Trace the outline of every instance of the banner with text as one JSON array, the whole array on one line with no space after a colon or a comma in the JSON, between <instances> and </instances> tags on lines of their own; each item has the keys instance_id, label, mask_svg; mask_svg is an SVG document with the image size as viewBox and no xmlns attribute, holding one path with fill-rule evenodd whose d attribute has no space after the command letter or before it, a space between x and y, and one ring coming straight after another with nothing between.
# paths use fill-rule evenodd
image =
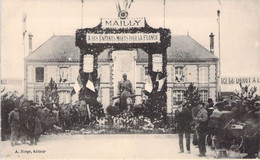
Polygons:
<instances>
[{"instance_id":1,"label":"banner with text","mask_svg":"<svg viewBox=\"0 0 260 160\"><path fill-rule=\"evenodd\" d=\"M260 84L260 77L223 77L225 78L221 78L221 85L236 85L241 83L242 84L252 84L252 85L256 84Z\"/></svg>"},{"instance_id":2,"label":"banner with text","mask_svg":"<svg viewBox=\"0 0 260 160\"><path fill-rule=\"evenodd\" d=\"M87 33L86 36L86 42L89 43L159 43L160 41L160 33L128 33L110 34L103 34Z\"/></svg>"},{"instance_id":3,"label":"banner with text","mask_svg":"<svg viewBox=\"0 0 260 160\"><path fill-rule=\"evenodd\" d=\"M145 19L143 18L128 18L124 19L116 18L102 18L101 20L102 28L113 28L117 29L126 28L140 28L145 27Z\"/></svg>"}]
</instances>

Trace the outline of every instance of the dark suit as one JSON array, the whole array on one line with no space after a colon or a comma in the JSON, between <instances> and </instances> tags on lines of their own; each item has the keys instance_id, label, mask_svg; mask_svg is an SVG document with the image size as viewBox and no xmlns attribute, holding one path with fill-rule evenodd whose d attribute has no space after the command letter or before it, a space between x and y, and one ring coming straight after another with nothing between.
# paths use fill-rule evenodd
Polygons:
<instances>
[{"instance_id":1,"label":"dark suit","mask_svg":"<svg viewBox=\"0 0 260 160\"><path fill-rule=\"evenodd\" d=\"M20 121L19 114L18 110L14 110L10 112L9 115L8 120L11 130L11 145L14 145L14 142L16 145L18 138L18 134L20 125Z\"/></svg>"},{"instance_id":2,"label":"dark suit","mask_svg":"<svg viewBox=\"0 0 260 160\"><path fill-rule=\"evenodd\" d=\"M207 131L207 125L208 115L207 111L203 108L200 108L200 109L196 117L195 118L196 125L195 128L198 134L199 139L198 137L199 142L198 140L199 151L201 155L205 155L206 151L205 143L205 139Z\"/></svg>"},{"instance_id":3,"label":"dark suit","mask_svg":"<svg viewBox=\"0 0 260 160\"><path fill-rule=\"evenodd\" d=\"M192 117L191 112L188 108L183 107L181 112L178 108L175 112L175 121L177 125L177 129L179 137L179 146L181 151L183 151L183 135L185 132L186 144L187 151L190 151L190 139L191 125L190 125L192 121Z\"/></svg>"}]
</instances>

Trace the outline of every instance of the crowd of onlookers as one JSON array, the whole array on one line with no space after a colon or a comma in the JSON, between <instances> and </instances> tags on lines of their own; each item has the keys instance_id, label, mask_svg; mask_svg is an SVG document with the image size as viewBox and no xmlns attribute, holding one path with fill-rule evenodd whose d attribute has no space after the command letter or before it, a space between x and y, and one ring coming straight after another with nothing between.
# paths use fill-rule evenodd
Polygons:
<instances>
[{"instance_id":1,"label":"crowd of onlookers","mask_svg":"<svg viewBox=\"0 0 260 160\"><path fill-rule=\"evenodd\" d=\"M11 145L19 145L18 138L23 143L27 143L28 139L30 145L37 144L41 134L44 134L49 131L57 133L58 132L63 132L66 130L72 130L81 129L87 126L109 127L117 129L133 129L152 130L155 128L166 128L170 125L163 123L163 115L159 118L149 118L143 114L140 114L141 105L131 110L126 110L114 115L104 114L101 106L99 106L101 110L93 110L98 107L89 106L83 101L82 101L73 105L71 104L63 104L58 107L54 107L50 108L46 106L36 104L32 102L28 103L24 103L19 107L17 107L9 113L8 121L11 129ZM234 101L226 100L218 102L215 105L211 99L209 99L207 105L200 101L197 106L192 106L183 102L180 103L175 113L174 122L173 126L175 126L179 136L179 141L180 153L184 153L183 138L185 134L187 154L191 152L190 147L191 141L190 136L193 131L194 134L192 144L197 145L199 149L199 156L202 157L206 156L206 152L205 139L206 135L210 133L210 127L216 127L220 122L215 123L213 118L218 116L223 111L229 111L235 113L236 117L259 110L259 108L255 106L251 106L238 100Z\"/></svg>"},{"instance_id":2,"label":"crowd of onlookers","mask_svg":"<svg viewBox=\"0 0 260 160\"><path fill-rule=\"evenodd\" d=\"M214 134L218 134L223 137L227 138L223 129L226 129L228 125L236 121L239 125L243 121L243 128L247 123L251 123L250 129L255 133L247 136L248 144L254 144L257 146L249 146L248 147L246 143L242 144L246 147L245 151L247 154L246 158L255 157L259 149L259 142L253 140L252 136L259 135L256 127L259 127L259 123L256 116L258 116L253 114L260 109L259 107L239 100L233 101L229 100L219 101L214 105L212 99L209 99L207 104L200 102L195 106L191 106L182 102L178 106L177 110L175 112L175 123L177 127L177 131L179 136L179 141L180 153L184 153L183 140L183 135L185 135L187 153L189 154L191 153L190 146L190 134L194 128L193 141L193 145L197 145L199 149L199 157L206 157L206 152L205 139L207 135ZM220 119L222 115L230 116L229 118L225 117L229 120L226 124L225 118ZM222 156L227 157L226 152L221 151ZM225 127L221 128L221 122ZM233 118L230 120L231 114ZM254 130L251 126L255 126ZM244 136L243 134L239 136Z\"/></svg>"},{"instance_id":3,"label":"crowd of onlookers","mask_svg":"<svg viewBox=\"0 0 260 160\"><path fill-rule=\"evenodd\" d=\"M20 137L21 142L25 144L26 143L28 138L30 142L29 144L31 145L35 144L36 145L39 140L40 136L42 132L42 127L40 114L34 106L29 106L27 107L20 107L22 108L15 107L15 109L9 113L8 122L10 126L11 132L11 144L12 146L17 145L19 145L18 141L18 137Z\"/></svg>"}]
</instances>

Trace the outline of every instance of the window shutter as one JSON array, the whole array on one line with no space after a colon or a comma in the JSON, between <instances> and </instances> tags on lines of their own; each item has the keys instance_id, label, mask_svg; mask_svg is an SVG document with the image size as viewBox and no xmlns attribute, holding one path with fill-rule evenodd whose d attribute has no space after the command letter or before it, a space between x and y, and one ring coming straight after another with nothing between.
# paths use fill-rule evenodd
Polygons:
<instances>
[{"instance_id":1,"label":"window shutter","mask_svg":"<svg viewBox=\"0 0 260 160\"><path fill-rule=\"evenodd\" d=\"M100 78L100 82L103 82L102 73L102 65L98 67L98 77Z\"/></svg>"},{"instance_id":2,"label":"window shutter","mask_svg":"<svg viewBox=\"0 0 260 160\"><path fill-rule=\"evenodd\" d=\"M203 73L202 74L203 70L202 67L199 67L199 83L202 83Z\"/></svg>"},{"instance_id":3,"label":"window shutter","mask_svg":"<svg viewBox=\"0 0 260 160\"><path fill-rule=\"evenodd\" d=\"M207 67L205 67L204 72L204 78L205 78L204 82L207 83L208 83L209 79L209 68Z\"/></svg>"},{"instance_id":4,"label":"window shutter","mask_svg":"<svg viewBox=\"0 0 260 160\"><path fill-rule=\"evenodd\" d=\"M171 65L167 65L167 80L168 82L172 82L171 73Z\"/></svg>"},{"instance_id":5,"label":"window shutter","mask_svg":"<svg viewBox=\"0 0 260 160\"><path fill-rule=\"evenodd\" d=\"M145 69L142 65L140 68L140 81L143 82L144 82L145 70Z\"/></svg>"},{"instance_id":6,"label":"window shutter","mask_svg":"<svg viewBox=\"0 0 260 160\"><path fill-rule=\"evenodd\" d=\"M56 67L56 72L55 70L56 74L56 75L55 79L54 79L56 83L59 83L59 67Z\"/></svg>"},{"instance_id":7,"label":"window shutter","mask_svg":"<svg viewBox=\"0 0 260 160\"><path fill-rule=\"evenodd\" d=\"M48 83L48 69L47 65L44 69L44 82L47 83Z\"/></svg>"},{"instance_id":8,"label":"window shutter","mask_svg":"<svg viewBox=\"0 0 260 160\"><path fill-rule=\"evenodd\" d=\"M190 80L188 79L189 73L189 68L190 67L186 66L184 68L184 77L185 75L184 79L186 83L187 82Z\"/></svg>"},{"instance_id":9,"label":"window shutter","mask_svg":"<svg viewBox=\"0 0 260 160\"><path fill-rule=\"evenodd\" d=\"M69 74L68 81L71 82L72 82L72 67L69 67Z\"/></svg>"},{"instance_id":10,"label":"window shutter","mask_svg":"<svg viewBox=\"0 0 260 160\"><path fill-rule=\"evenodd\" d=\"M35 82L35 74L36 76L35 72L36 72L34 67L31 67L31 75L32 75L31 79L32 77L31 82Z\"/></svg>"},{"instance_id":11,"label":"window shutter","mask_svg":"<svg viewBox=\"0 0 260 160\"><path fill-rule=\"evenodd\" d=\"M171 66L171 81L174 82L175 82L175 67L173 66Z\"/></svg>"},{"instance_id":12,"label":"window shutter","mask_svg":"<svg viewBox=\"0 0 260 160\"><path fill-rule=\"evenodd\" d=\"M74 82L75 83L77 79L78 75L79 70L78 72L77 67L78 66L71 66L71 73L72 71L71 76L72 74L71 82Z\"/></svg>"}]
</instances>

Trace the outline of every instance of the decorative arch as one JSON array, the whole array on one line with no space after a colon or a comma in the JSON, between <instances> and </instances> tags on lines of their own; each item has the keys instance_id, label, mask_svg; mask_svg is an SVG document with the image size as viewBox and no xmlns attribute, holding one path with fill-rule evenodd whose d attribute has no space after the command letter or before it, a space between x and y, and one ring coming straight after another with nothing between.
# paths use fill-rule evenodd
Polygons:
<instances>
[{"instance_id":1,"label":"decorative arch","mask_svg":"<svg viewBox=\"0 0 260 160\"><path fill-rule=\"evenodd\" d=\"M144 19L144 27L136 28L118 28L120 29L112 28L105 28L102 26L102 22L97 26L93 28L78 29L76 32L76 40L75 45L80 48L80 69L79 73L84 87L80 92L79 99L87 99L96 100L97 96L98 96L98 92L89 94L85 86L89 78L90 74L95 85L98 83L97 75L98 76L97 69L98 71L98 55L106 49L119 50L131 50L139 48L143 49L148 55L148 74L151 76L152 82L155 82L158 73L153 71L153 65L152 58L154 54L158 54L162 55L162 71L159 75L159 79L167 76L167 72L166 68L167 64L167 49L171 43L171 33L169 29L161 28L156 29L149 26ZM140 42L119 43L121 42L116 43L112 42L104 43L93 42L87 35L116 35L119 34L124 34L128 35L141 34L147 34L145 35L154 34L159 34L159 41L155 42L145 42L139 41ZM153 102L164 101L166 106L167 99L166 95L167 89L167 84L166 80L160 92L152 92L149 96ZM93 66L93 72L87 73L83 71L83 63L84 55L93 55L94 59ZM156 105L156 103L153 104Z\"/></svg>"}]
</instances>

